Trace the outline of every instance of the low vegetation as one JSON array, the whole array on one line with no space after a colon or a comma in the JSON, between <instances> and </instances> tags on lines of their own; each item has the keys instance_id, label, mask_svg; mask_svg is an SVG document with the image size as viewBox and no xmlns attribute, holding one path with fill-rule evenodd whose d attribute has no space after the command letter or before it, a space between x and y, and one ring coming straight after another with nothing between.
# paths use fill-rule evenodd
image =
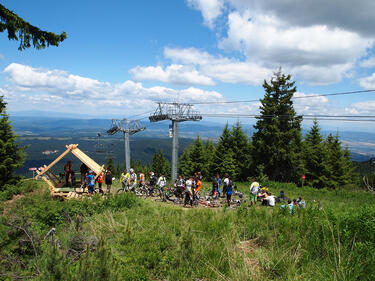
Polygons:
<instances>
[{"instance_id":1,"label":"low vegetation","mask_svg":"<svg viewBox=\"0 0 375 281\"><path fill-rule=\"evenodd\" d=\"M103 199L99 196L92 199L61 201L52 199L44 187L39 186L38 192L32 192L13 202L6 213L1 216L0 237L0 280L21 279L50 280L282 280L373 280L375 276L375 220L375 198L365 191L336 191L306 187L301 189L293 184L264 182L275 195L282 189L289 198L303 196L307 203L307 209L298 209L295 215L284 212L278 204L275 208L257 206L251 209L245 204L236 209L220 208L201 208L187 209L171 204L138 198L132 194L124 194ZM247 191L247 184L238 184L238 190ZM56 232L45 235L54 227ZM209 184L205 184L205 190L209 189Z\"/></svg>"}]
</instances>

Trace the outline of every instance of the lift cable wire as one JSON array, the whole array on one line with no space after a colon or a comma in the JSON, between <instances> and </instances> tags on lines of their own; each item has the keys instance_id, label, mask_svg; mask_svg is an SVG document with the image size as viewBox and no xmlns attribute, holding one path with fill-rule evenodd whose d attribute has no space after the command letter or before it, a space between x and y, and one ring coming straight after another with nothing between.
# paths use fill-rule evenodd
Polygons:
<instances>
[{"instance_id":1,"label":"lift cable wire","mask_svg":"<svg viewBox=\"0 0 375 281\"><path fill-rule=\"evenodd\" d=\"M293 99L298 99L311 98L324 97L331 96L348 95L352 94L369 93L375 92L375 89L371 89L369 90L362 90L356 91L342 92L323 94L318 94L302 96L297 96L291 98ZM223 101L195 102L194 105L217 104L224 104L243 103L247 103L258 102L261 100L259 99L255 99L253 100L231 101Z\"/></svg>"}]
</instances>

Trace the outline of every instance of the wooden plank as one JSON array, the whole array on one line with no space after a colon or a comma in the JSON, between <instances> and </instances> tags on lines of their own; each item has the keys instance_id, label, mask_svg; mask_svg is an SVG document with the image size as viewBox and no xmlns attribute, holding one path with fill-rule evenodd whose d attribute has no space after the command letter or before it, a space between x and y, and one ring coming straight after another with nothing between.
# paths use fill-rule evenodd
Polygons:
<instances>
[{"instance_id":1,"label":"wooden plank","mask_svg":"<svg viewBox=\"0 0 375 281\"><path fill-rule=\"evenodd\" d=\"M53 178L58 182L60 182L60 178L54 174L52 170L49 170L48 173L50 173ZM48 165L44 165L44 168L48 167L46 166Z\"/></svg>"},{"instance_id":2,"label":"wooden plank","mask_svg":"<svg viewBox=\"0 0 375 281\"><path fill-rule=\"evenodd\" d=\"M68 149L64 152L51 163L45 168L44 168L42 172L37 175L43 175L45 173L52 167L68 154L71 150L70 148L66 148Z\"/></svg>"}]
</instances>

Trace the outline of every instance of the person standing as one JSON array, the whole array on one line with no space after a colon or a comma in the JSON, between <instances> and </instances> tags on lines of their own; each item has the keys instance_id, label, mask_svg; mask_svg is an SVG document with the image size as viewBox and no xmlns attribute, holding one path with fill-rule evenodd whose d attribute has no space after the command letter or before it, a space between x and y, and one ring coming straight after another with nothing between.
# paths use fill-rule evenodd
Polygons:
<instances>
[{"instance_id":1,"label":"person standing","mask_svg":"<svg viewBox=\"0 0 375 281\"><path fill-rule=\"evenodd\" d=\"M130 185L129 184L130 188L130 191L135 192L136 185L137 181L137 176L135 172L134 173L134 169L131 168L130 171L129 179Z\"/></svg>"},{"instance_id":2,"label":"person standing","mask_svg":"<svg viewBox=\"0 0 375 281\"><path fill-rule=\"evenodd\" d=\"M250 206L255 205L257 200L257 196L260 189L260 185L253 177L252 182L252 183L250 187Z\"/></svg>"},{"instance_id":3,"label":"person standing","mask_svg":"<svg viewBox=\"0 0 375 281\"><path fill-rule=\"evenodd\" d=\"M72 169L72 165L71 160L68 160L64 167L65 179L65 186L70 187L72 187L71 179L72 171L73 171Z\"/></svg>"},{"instance_id":4,"label":"person standing","mask_svg":"<svg viewBox=\"0 0 375 281\"><path fill-rule=\"evenodd\" d=\"M226 194L227 187L229 183L229 179L228 175L225 175L225 177L223 181L223 196L227 195Z\"/></svg>"},{"instance_id":5,"label":"person standing","mask_svg":"<svg viewBox=\"0 0 375 281\"><path fill-rule=\"evenodd\" d=\"M102 186L104 181L104 173L102 172L97 178L98 185L99 189L99 193L103 194Z\"/></svg>"},{"instance_id":6,"label":"person standing","mask_svg":"<svg viewBox=\"0 0 375 281\"><path fill-rule=\"evenodd\" d=\"M94 176L92 171L90 169L88 176L87 175L88 187L88 192L90 195L94 193L95 183L95 176Z\"/></svg>"},{"instance_id":7,"label":"person standing","mask_svg":"<svg viewBox=\"0 0 375 281\"><path fill-rule=\"evenodd\" d=\"M157 185L159 185L159 188L162 190L164 190L164 188L166 185L166 178L162 175L164 174L160 173L160 176L157 182Z\"/></svg>"},{"instance_id":8,"label":"person standing","mask_svg":"<svg viewBox=\"0 0 375 281\"><path fill-rule=\"evenodd\" d=\"M107 187L107 194L110 194L111 190L112 180L113 182L112 178L111 171L108 170L105 177L105 183Z\"/></svg>"},{"instance_id":9,"label":"person standing","mask_svg":"<svg viewBox=\"0 0 375 281\"><path fill-rule=\"evenodd\" d=\"M87 164L82 163L80 167L81 181L81 186L84 182L86 177L89 170L87 166L85 165Z\"/></svg>"},{"instance_id":10,"label":"person standing","mask_svg":"<svg viewBox=\"0 0 375 281\"><path fill-rule=\"evenodd\" d=\"M217 186L218 184L217 189L218 194L219 198L221 196L221 192L222 180L220 177L219 173L218 172L216 176Z\"/></svg>"},{"instance_id":11,"label":"person standing","mask_svg":"<svg viewBox=\"0 0 375 281\"><path fill-rule=\"evenodd\" d=\"M231 178L232 177L228 177L228 182L226 190L226 193L228 206L229 208L231 203L231 198L233 190L233 182Z\"/></svg>"},{"instance_id":12,"label":"person standing","mask_svg":"<svg viewBox=\"0 0 375 281\"><path fill-rule=\"evenodd\" d=\"M130 174L128 173L126 169L125 168L122 174L121 172L120 181L122 185L122 188L127 192L128 190Z\"/></svg>"},{"instance_id":13,"label":"person standing","mask_svg":"<svg viewBox=\"0 0 375 281\"><path fill-rule=\"evenodd\" d=\"M185 197L184 206L185 208L187 204L190 204L192 207L192 190L193 180L191 176L186 182L185 185Z\"/></svg>"},{"instance_id":14,"label":"person standing","mask_svg":"<svg viewBox=\"0 0 375 281\"><path fill-rule=\"evenodd\" d=\"M199 193L201 189L202 185L201 179L199 177L197 178L196 179L196 188L194 192L195 194L195 198L198 199L200 198L200 193Z\"/></svg>"},{"instance_id":15,"label":"person standing","mask_svg":"<svg viewBox=\"0 0 375 281\"><path fill-rule=\"evenodd\" d=\"M142 187L144 186L145 182L145 176L141 171L139 174L139 186Z\"/></svg>"}]
</instances>

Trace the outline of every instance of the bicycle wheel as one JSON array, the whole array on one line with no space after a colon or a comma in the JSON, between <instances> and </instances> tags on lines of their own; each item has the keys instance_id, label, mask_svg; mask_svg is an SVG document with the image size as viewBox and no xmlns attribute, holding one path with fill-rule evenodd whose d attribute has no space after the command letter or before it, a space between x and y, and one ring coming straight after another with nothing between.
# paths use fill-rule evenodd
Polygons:
<instances>
[{"instance_id":1,"label":"bicycle wheel","mask_svg":"<svg viewBox=\"0 0 375 281\"><path fill-rule=\"evenodd\" d=\"M124 188L120 188L121 189L117 190L116 194L117 192L118 195L124 193L125 191L125 189Z\"/></svg>"}]
</instances>

